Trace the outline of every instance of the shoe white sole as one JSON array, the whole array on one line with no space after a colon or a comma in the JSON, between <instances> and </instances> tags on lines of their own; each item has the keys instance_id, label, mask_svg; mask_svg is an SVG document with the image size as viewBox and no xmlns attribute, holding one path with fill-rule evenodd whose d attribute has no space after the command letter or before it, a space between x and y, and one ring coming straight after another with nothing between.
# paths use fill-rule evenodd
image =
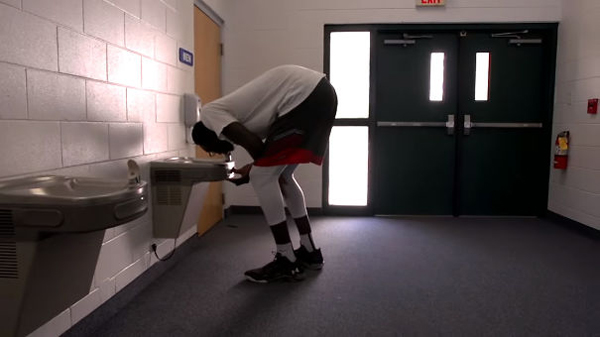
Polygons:
<instances>
[{"instance_id":1,"label":"shoe white sole","mask_svg":"<svg viewBox=\"0 0 600 337\"><path fill-rule=\"evenodd\" d=\"M245 275L246 279L252 282L257 283L268 283L268 281L266 280L258 280L251 277L252 276Z\"/></svg>"},{"instance_id":2,"label":"shoe white sole","mask_svg":"<svg viewBox=\"0 0 600 337\"><path fill-rule=\"evenodd\" d=\"M267 280L258 280L248 275L245 275L246 279L249 281L256 283L261 283L261 284L277 282L283 281L294 282L301 281L305 279L305 275L301 274L303 275L287 276L283 276L269 281Z\"/></svg>"}]
</instances>

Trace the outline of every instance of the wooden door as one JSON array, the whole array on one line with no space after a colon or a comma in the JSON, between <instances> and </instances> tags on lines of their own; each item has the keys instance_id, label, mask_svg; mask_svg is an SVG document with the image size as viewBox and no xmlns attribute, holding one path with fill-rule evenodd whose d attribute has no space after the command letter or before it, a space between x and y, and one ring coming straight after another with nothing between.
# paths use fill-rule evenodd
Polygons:
<instances>
[{"instance_id":1,"label":"wooden door","mask_svg":"<svg viewBox=\"0 0 600 337\"><path fill-rule=\"evenodd\" d=\"M220 27L204 13L196 7L194 7L194 40L195 68L195 87L196 93L201 99L203 104L213 101L221 96L221 50ZM198 223L198 235L202 235L223 218L223 199L222 182L211 182L209 189ZM201 158L209 157L207 153L197 146L196 149L196 157Z\"/></svg>"}]
</instances>

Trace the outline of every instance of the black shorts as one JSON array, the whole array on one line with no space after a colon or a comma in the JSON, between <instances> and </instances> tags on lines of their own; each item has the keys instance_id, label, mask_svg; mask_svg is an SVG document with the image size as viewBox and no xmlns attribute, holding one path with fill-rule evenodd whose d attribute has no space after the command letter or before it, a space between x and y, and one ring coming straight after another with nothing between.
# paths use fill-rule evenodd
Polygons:
<instances>
[{"instance_id":1,"label":"black shorts","mask_svg":"<svg viewBox=\"0 0 600 337\"><path fill-rule=\"evenodd\" d=\"M260 166L272 166L305 163L314 163L321 166L328 143L331 130L334 122L337 109L337 96L333 87L327 79L323 78L308 97L294 109L278 119L271 125L265 144L265 152L253 165Z\"/></svg>"}]
</instances>

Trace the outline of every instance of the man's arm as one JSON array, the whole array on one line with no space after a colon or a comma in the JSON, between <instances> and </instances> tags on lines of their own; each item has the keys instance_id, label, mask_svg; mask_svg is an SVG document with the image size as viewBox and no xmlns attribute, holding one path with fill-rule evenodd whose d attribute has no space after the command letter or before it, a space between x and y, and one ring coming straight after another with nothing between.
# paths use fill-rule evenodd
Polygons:
<instances>
[{"instance_id":1,"label":"man's arm","mask_svg":"<svg viewBox=\"0 0 600 337\"><path fill-rule=\"evenodd\" d=\"M251 156L255 160L259 158L262 154L264 149L264 145L261 139L255 134L250 131L239 122L233 122L225 127L222 131L223 136L224 135L233 142L243 147Z\"/></svg>"}]
</instances>

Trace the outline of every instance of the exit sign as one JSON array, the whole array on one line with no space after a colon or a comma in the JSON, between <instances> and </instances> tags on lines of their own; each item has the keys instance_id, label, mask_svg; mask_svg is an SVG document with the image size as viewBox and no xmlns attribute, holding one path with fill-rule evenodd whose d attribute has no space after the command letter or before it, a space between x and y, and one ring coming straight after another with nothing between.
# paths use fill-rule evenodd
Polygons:
<instances>
[{"instance_id":1,"label":"exit sign","mask_svg":"<svg viewBox=\"0 0 600 337\"><path fill-rule=\"evenodd\" d=\"M416 1L416 5L417 7L424 6L445 6L446 2L446 0L414 0Z\"/></svg>"}]
</instances>

